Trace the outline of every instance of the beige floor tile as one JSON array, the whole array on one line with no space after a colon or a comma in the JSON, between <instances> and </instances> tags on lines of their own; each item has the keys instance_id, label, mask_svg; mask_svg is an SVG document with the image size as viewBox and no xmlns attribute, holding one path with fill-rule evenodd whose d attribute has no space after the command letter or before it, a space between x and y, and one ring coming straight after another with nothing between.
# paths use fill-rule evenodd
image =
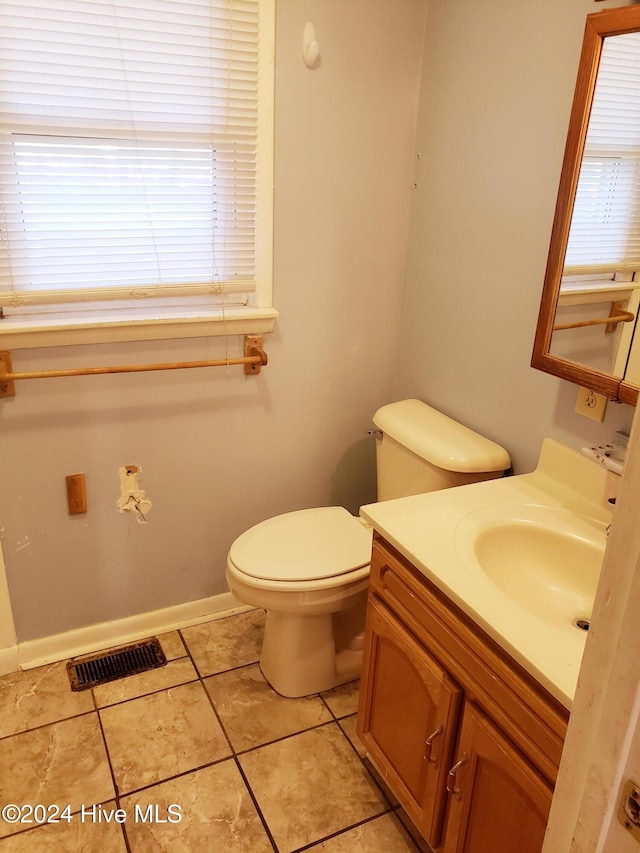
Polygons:
<instances>
[{"instance_id":1,"label":"beige floor tile","mask_svg":"<svg viewBox=\"0 0 640 853\"><path fill-rule=\"evenodd\" d=\"M114 774L120 793L130 792L228 756L231 751L201 683L190 683L102 709L100 714Z\"/></svg>"},{"instance_id":2,"label":"beige floor tile","mask_svg":"<svg viewBox=\"0 0 640 853\"><path fill-rule=\"evenodd\" d=\"M357 680L345 684L325 692L321 694L334 716L338 718L352 714L357 712L358 707L360 682Z\"/></svg>"},{"instance_id":3,"label":"beige floor tile","mask_svg":"<svg viewBox=\"0 0 640 853\"><path fill-rule=\"evenodd\" d=\"M366 749L357 735L356 729L357 723L357 714L340 719L339 724L347 737L354 747L361 758L365 756L366 753Z\"/></svg>"},{"instance_id":4,"label":"beige floor tile","mask_svg":"<svg viewBox=\"0 0 640 853\"><path fill-rule=\"evenodd\" d=\"M388 805L336 724L332 723L285 739L244 754L239 760L263 814L281 853L286 853L385 811Z\"/></svg>"},{"instance_id":5,"label":"beige floor tile","mask_svg":"<svg viewBox=\"0 0 640 853\"><path fill-rule=\"evenodd\" d=\"M102 802L114 798L114 790L97 713L90 714L55 723L32 731L28 731L0 741L0 803L56 805L62 808L68 804L74 812L84 805ZM0 836L11 834L24 827L17 824L8 825L0 820Z\"/></svg>"},{"instance_id":6,"label":"beige floor tile","mask_svg":"<svg viewBox=\"0 0 640 853\"><path fill-rule=\"evenodd\" d=\"M257 664L209 677L203 681L235 750L242 751L301 731L331 720L331 715L318 696L295 699L285 698L274 692L262 675Z\"/></svg>"},{"instance_id":7,"label":"beige floor tile","mask_svg":"<svg viewBox=\"0 0 640 853\"><path fill-rule=\"evenodd\" d=\"M264 629L265 612L261 610L253 610L232 616L190 627L182 630L182 636L189 649L200 674L204 676L215 674L232 668L256 662L259 657Z\"/></svg>"},{"instance_id":8,"label":"beige floor tile","mask_svg":"<svg viewBox=\"0 0 640 853\"><path fill-rule=\"evenodd\" d=\"M15 672L0 676L0 706L2 710L0 717L0 738L94 710L93 700L90 691L78 692L71 691L65 663L61 662L28 670Z\"/></svg>"},{"instance_id":9,"label":"beige floor tile","mask_svg":"<svg viewBox=\"0 0 640 853\"><path fill-rule=\"evenodd\" d=\"M63 821L57 824L51 824L23 833L6 838L0 845L1 853L80 853L127 853L122 827L113 823L105 824L86 820L82 822L79 815L74 815L70 822ZM105 808L116 808L115 801L105 805Z\"/></svg>"},{"instance_id":10,"label":"beige floor tile","mask_svg":"<svg viewBox=\"0 0 640 853\"><path fill-rule=\"evenodd\" d=\"M132 853L164 853L188 853L192 851L211 851L215 853L271 853L272 847L244 783L234 761L228 760L147 789L120 800L128 815L127 832ZM136 806L139 814L146 814L149 806L161 816L176 815L176 810L167 811L170 804L180 806L180 823L135 822Z\"/></svg>"},{"instance_id":11,"label":"beige floor tile","mask_svg":"<svg viewBox=\"0 0 640 853\"><path fill-rule=\"evenodd\" d=\"M365 851L369 853L416 853L417 849L395 816L388 814L361 825L310 848L310 851L326 851L326 853L361 853Z\"/></svg>"},{"instance_id":12,"label":"beige floor tile","mask_svg":"<svg viewBox=\"0 0 640 853\"><path fill-rule=\"evenodd\" d=\"M94 694L97 706L100 708L196 680L198 676L189 658L183 657L175 660L168 661L167 665L123 678L95 687Z\"/></svg>"},{"instance_id":13,"label":"beige floor tile","mask_svg":"<svg viewBox=\"0 0 640 853\"><path fill-rule=\"evenodd\" d=\"M165 655L168 661L185 656L187 653L179 633L176 631L163 634L157 636Z\"/></svg>"}]
</instances>

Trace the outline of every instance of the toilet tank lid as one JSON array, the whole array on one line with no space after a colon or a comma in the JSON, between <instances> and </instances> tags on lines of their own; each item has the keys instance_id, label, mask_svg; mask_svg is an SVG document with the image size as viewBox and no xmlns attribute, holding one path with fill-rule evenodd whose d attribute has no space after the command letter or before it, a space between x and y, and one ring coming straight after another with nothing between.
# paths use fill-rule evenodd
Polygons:
<instances>
[{"instance_id":1,"label":"toilet tank lid","mask_svg":"<svg viewBox=\"0 0 640 853\"><path fill-rule=\"evenodd\" d=\"M473 473L503 471L510 467L510 456L504 448L417 399L408 399L385 405L378 409L373 416L373 422L382 432L438 468L454 472Z\"/></svg>"}]
</instances>

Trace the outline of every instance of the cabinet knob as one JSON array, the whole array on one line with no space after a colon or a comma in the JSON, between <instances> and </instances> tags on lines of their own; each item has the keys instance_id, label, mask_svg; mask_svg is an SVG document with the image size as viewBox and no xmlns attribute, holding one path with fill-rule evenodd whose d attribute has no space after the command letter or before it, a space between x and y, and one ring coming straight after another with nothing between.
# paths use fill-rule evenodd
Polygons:
<instances>
[{"instance_id":1,"label":"cabinet knob","mask_svg":"<svg viewBox=\"0 0 640 853\"><path fill-rule=\"evenodd\" d=\"M447 782L447 792L457 796L461 793L461 789L456 786L456 779L459 769L468 762L468 757L465 752L462 757L452 766L448 773Z\"/></svg>"},{"instance_id":2,"label":"cabinet knob","mask_svg":"<svg viewBox=\"0 0 640 853\"><path fill-rule=\"evenodd\" d=\"M438 736L442 734L443 730L442 725L439 725L435 731L430 735L427 738L425 742L424 760L431 763L437 763L437 758L433 758L432 755L433 742Z\"/></svg>"}]
</instances>

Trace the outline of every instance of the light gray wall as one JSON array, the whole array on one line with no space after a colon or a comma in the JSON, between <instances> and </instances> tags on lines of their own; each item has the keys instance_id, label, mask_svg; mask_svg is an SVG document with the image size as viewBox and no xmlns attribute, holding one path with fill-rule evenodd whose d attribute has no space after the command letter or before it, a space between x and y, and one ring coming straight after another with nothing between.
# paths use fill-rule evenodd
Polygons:
<instances>
[{"instance_id":1,"label":"light gray wall","mask_svg":"<svg viewBox=\"0 0 640 853\"><path fill-rule=\"evenodd\" d=\"M424 0L404 0L400 5L381 0L278 0L277 29L275 264L275 301L281 315L274 334L265 339L270 363L259 377L245 377L241 368L33 381L19 384L17 396L0 406L0 531L18 639L23 641L225 592L225 555L235 536L254 523L273 514L316 505L343 504L352 510L375 498L374 447L365 436L373 411L392 397L392 353L396 338L407 224L424 14ZM208 339L13 352L14 370L223 357L224 342ZM154 505L145 526L116 511L120 465L140 465L140 483ZM64 475L85 472L89 507L87 515L67 516ZM307 19L315 23L322 56L318 69L308 71L301 61L302 30ZM240 354L240 340L230 339L229 354Z\"/></svg>"},{"instance_id":2,"label":"light gray wall","mask_svg":"<svg viewBox=\"0 0 640 853\"><path fill-rule=\"evenodd\" d=\"M506 0L429 0L416 151L415 189L413 195L394 396L421 398L503 444L511 453L516 473L534 469L543 436L551 435L575 447L610 440L618 427L629 427L633 412L628 406L609 404L602 426L574 413L576 387L529 367L567 129L586 15L619 2L594 4L591 0L540 0L534 4Z\"/></svg>"}]
</instances>

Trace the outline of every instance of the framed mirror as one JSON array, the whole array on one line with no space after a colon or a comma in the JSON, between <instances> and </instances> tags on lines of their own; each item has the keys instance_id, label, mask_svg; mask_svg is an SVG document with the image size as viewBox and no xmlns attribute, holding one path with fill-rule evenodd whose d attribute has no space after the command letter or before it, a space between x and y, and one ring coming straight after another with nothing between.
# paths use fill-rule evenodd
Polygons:
<instances>
[{"instance_id":1,"label":"framed mirror","mask_svg":"<svg viewBox=\"0 0 640 853\"><path fill-rule=\"evenodd\" d=\"M640 299L640 6L625 6L588 15L566 144L531 366L635 406L640 388L640 326L637 322Z\"/></svg>"}]
</instances>

